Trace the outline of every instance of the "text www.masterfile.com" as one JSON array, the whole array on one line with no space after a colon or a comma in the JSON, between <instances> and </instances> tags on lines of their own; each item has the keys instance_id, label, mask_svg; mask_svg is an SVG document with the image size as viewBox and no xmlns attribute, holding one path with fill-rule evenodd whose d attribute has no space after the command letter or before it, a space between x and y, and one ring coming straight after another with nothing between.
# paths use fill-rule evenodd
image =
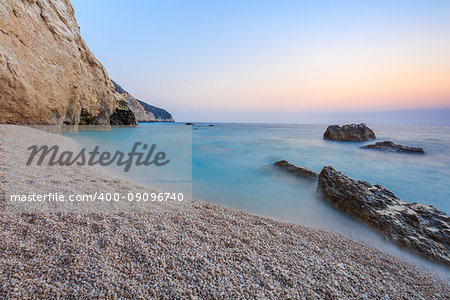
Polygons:
<instances>
[{"instance_id":1,"label":"text www.masterfile.com","mask_svg":"<svg viewBox=\"0 0 450 300\"><path fill-rule=\"evenodd\" d=\"M114 193L104 192L99 192L84 194L71 194L67 195L55 192L56 193L47 193L41 194L37 193L27 194L13 194L9 196L10 202L97 202L109 202L128 201L145 202L182 201L184 200L184 193L152 192L147 192L141 193L137 192L124 194L115 192Z\"/></svg>"}]
</instances>

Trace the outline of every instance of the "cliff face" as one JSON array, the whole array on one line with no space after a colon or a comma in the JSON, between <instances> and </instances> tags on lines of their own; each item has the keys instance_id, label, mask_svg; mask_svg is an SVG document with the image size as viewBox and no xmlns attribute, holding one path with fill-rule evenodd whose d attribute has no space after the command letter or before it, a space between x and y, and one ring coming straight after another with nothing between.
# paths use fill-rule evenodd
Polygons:
<instances>
[{"instance_id":1,"label":"cliff face","mask_svg":"<svg viewBox=\"0 0 450 300\"><path fill-rule=\"evenodd\" d=\"M146 103L134 97L125 90L118 84L115 81L111 80L114 85L116 92L124 96L127 101L129 106L134 113L138 122L175 122L171 114L165 110L152 105Z\"/></svg>"},{"instance_id":2,"label":"cliff face","mask_svg":"<svg viewBox=\"0 0 450 300\"><path fill-rule=\"evenodd\" d=\"M116 93L103 66L90 51L81 36L74 14L73 8L69 0L1 0L0 8L0 123L33 124L112 124L116 125L135 124L135 119L124 98Z\"/></svg>"}]
</instances>

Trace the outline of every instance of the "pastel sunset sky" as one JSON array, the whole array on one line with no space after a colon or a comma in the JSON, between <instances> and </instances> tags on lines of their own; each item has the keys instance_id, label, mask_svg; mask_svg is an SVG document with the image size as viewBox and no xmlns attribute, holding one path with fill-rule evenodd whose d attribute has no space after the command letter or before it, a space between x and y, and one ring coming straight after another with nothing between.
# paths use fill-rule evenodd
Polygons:
<instances>
[{"instance_id":1,"label":"pastel sunset sky","mask_svg":"<svg viewBox=\"0 0 450 300\"><path fill-rule=\"evenodd\" d=\"M314 122L314 116L347 113L365 113L395 110L425 109L439 112L440 107L450 107L450 1L200 1L108 1L72 0L82 34L91 50L105 66L110 76L137 98L167 109L180 121L227 121Z\"/></svg>"}]
</instances>

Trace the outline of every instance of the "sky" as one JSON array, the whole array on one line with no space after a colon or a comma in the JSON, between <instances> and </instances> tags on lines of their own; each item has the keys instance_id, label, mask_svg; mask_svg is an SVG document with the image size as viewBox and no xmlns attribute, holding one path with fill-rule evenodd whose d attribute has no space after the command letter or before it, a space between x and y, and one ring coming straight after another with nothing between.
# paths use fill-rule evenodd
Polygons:
<instances>
[{"instance_id":1,"label":"sky","mask_svg":"<svg viewBox=\"0 0 450 300\"><path fill-rule=\"evenodd\" d=\"M166 109L179 121L325 123L335 120L352 122L363 117L377 123L417 123L435 125L450 125L450 1L268 1L264 0L214 1L160 1L72 0L82 35L90 49L106 68L110 77L137 98Z\"/></svg>"}]
</instances>

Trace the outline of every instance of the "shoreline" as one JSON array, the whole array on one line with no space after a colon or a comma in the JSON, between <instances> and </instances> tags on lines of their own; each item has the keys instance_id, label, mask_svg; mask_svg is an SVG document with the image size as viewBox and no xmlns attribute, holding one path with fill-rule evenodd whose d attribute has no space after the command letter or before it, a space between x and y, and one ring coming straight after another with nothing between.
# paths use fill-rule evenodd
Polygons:
<instances>
[{"instance_id":1,"label":"shoreline","mask_svg":"<svg viewBox=\"0 0 450 300\"><path fill-rule=\"evenodd\" d=\"M93 296L144 298L161 296L194 298L263 297L325 298L342 297L353 298L357 297L378 298L386 295L390 298L445 298L450 292L448 280L399 259L339 234L253 215L221 206L195 200L189 200L181 205L153 204L148 211L135 213L39 214L2 215L0 244L3 254L0 258L0 267L3 271L0 293L1 297L17 297L35 294L39 297ZM28 141L48 138L68 142L68 138L20 126L0 125L1 134L7 130L20 137L12 144L0 143L0 147L10 154L13 147L18 154L6 162L2 184L26 190L30 184L38 185L41 190L57 188L74 192L82 190L111 189L126 191L154 191L154 189L112 176L103 172L91 173L92 169L78 168L76 172L67 168L56 174L52 168L40 168L20 167L20 152ZM40 176L29 179L34 172Z\"/></svg>"}]
</instances>

